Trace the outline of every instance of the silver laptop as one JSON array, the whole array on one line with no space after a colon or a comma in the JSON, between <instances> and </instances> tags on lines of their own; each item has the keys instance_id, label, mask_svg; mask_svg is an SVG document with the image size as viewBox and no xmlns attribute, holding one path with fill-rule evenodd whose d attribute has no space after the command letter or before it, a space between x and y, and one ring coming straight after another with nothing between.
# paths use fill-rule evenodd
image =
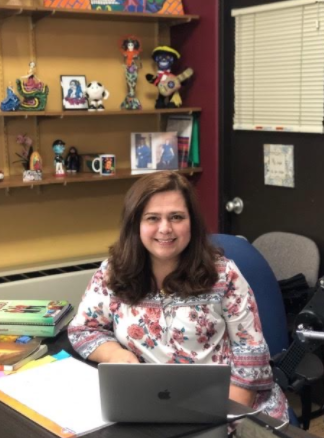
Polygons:
<instances>
[{"instance_id":1,"label":"silver laptop","mask_svg":"<svg viewBox=\"0 0 324 438\"><path fill-rule=\"evenodd\" d=\"M102 415L104 420L115 422L148 422L171 423L209 423L220 424L225 423L228 410L228 402L230 378L230 366L225 365L185 364L113 364L101 363L98 368Z\"/></svg>"}]
</instances>

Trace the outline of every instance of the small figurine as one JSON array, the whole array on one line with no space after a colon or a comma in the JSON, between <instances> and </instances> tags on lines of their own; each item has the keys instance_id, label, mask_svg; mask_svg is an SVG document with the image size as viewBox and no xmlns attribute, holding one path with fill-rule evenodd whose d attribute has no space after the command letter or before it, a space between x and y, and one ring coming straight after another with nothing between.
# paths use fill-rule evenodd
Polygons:
<instances>
[{"instance_id":1,"label":"small figurine","mask_svg":"<svg viewBox=\"0 0 324 438\"><path fill-rule=\"evenodd\" d=\"M1 102L1 110L5 112L12 111L14 111L18 109L20 105L20 101L18 97L14 92L14 90L10 82L7 88L7 95L5 99Z\"/></svg>"},{"instance_id":2,"label":"small figurine","mask_svg":"<svg viewBox=\"0 0 324 438\"><path fill-rule=\"evenodd\" d=\"M30 159L30 170L40 172L42 172L42 159L39 153L39 152L36 151L32 153Z\"/></svg>"},{"instance_id":3,"label":"small figurine","mask_svg":"<svg viewBox=\"0 0 324 438\"><path fill-rule=\"evenodd\" d=\"M122 109L134 110L143 109L139 100L135 95L135 91L138 77L138 70L142 67L139 55L141 51L141 46L140 41L137 37L133 36L126 36L122 41L120 45L120 49L124 57L124 63L126 79L127 86L128 90L127 95L121 105Z\"/></svg>"},{"instance_id":4,"label":"small figurine","mask_svg":"<svg viewBox=\"0 0 324 438\"><path fill-rule=\"evenodd\" d=\"M68 154L65 160L66 168L66 170L69 174L70 172L74 173L79 172L80 166L80 158L78 154L77 149L73 146L71 147L70 148Z\"/></svg>"},{"instance_id":5,"label":"small figurine","mask_svg":"<svg viewBox=\"0 0 324 438\"><path fill-rule=\"evenodd\" d=\"M101 83L94 81L93 81L87 85L87 89L86 90L85 95L88 99L89 105L88 111L96 111L94 110L102 111L105 109L102 100L106 100L109 96L110 93L108 91Z\"/></svg>"},{"instance_id":6,"label":"small figurine","mask_svg":"<svg viewBox=\"0 0 324 438\"><path fill-rule=\"evenodd\" d=\"M148 82L158 87L159 94L155 104L155 109L168 108L176 108L181 106L182 101L178 90L181 88L181 83L193 75L193 70L190 68L186 69L183 73L177 76L171 73L171 69L175 61L180 58L180 53L168 46L159 46L154 49L152 53L152 57L158 67L157 75L147 74L146 78Z\"/></svg>"},{"instance_id":7,"label":"small figurine","mask_svg":"<svg viewBox=\"0 0 324 438\"><path fill-rule=\"evenodd\" d=\"M4 173L1 169L0 171L0 181L1 183L4 179Z\"/></svg>"},{"instance_id":8,"label":"small figurine","mask_svg":"<svg viewBox=\"0 0 324 438\"><path fill-rule=\"evenodd\" d=\"M65 148L65 144L62 140L58 139L53 142L52 148L55 154L54 160L55 172L55 176L59 177L63 177L65 176L64 163L64 159L62 155L64 152Z\"/></svg>"},{"instance_id":9,"label":"small figurine","mask_svg":"<svg viewBox=\"0 0 324 438\"><path fill-rule=\"evenodd\" d=\"M19 94L25 99L21 103L19 109L22 110L27 110L38 111L45 110L47 100L47 96L49 92L49 87L39 80L35 73L36 69L36 64L33 60L29 64L29 69L27 75L23 76L19 79L16 80L17 87Z\"/></svg>"}]
</instances>

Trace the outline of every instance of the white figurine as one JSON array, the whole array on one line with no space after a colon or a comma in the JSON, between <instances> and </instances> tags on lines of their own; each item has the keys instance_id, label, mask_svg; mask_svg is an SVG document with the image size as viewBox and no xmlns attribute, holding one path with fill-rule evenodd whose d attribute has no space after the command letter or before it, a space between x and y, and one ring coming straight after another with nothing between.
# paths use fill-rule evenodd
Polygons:
<instances>
[{"instance_id":1,"label":"white figurine","mask_svg":"<svg viewBox=\"0 0 324 438\"><path fill-rule=\"evenodd\" d=\"M107 99L109 97L109 93L101 83L94 81L92 81L92 82L88 84L85 94L87 98L89 103L89 107L88 110L91 111L96 111L94 110L102 111L104 110L104 106L102 101Z\"/></svg>"}]
</instances>

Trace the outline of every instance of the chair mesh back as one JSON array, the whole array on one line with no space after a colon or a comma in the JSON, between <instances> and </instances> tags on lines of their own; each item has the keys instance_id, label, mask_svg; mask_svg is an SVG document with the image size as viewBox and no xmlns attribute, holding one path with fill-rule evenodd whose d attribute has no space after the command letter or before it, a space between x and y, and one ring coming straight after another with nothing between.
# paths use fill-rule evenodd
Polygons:
<instances>
[{"instance_id":1,"label":"chair mesh back","mask_svg":"<svg viewBox=\"0 0 324 438\"><path fill-rule=\"evenodd\" d=\"M297 274L301 273L305 275L308 285L314 287L318 279L320 259L319 251L314 241L307 237L295 234L282 232L270 232L260 236L253 242L253 246L261 253L268 262L278 281L292 277Z\"/></svg>"}]
</instances>

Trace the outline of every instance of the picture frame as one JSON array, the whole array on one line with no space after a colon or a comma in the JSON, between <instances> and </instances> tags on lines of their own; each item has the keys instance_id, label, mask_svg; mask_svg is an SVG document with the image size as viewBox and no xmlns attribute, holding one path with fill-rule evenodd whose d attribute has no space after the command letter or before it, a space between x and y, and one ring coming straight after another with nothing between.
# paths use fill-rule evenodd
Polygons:
<instances>
[{"instance_id":1,"label":"picture frame","mask_svg":"<svg viewBox=\"0 0 324 438\"><path fill-rule=\"evenodd\" d=\"M167 169L174 170L178 169L178 142L176 130L171 132L145 132L131 133L131 167L132 171L148 172L152 170L165 170Z\"/></svg>"},{"instance_id":2,"label":"picture frame","mask_svg":"<svg viewBox=\"0 0 324 438\"><path fill-rule=\"evenodd\" d=\"M86 75L61 75L60 78L61 82L62 96L62 106L64 111L69 110L88 110L88 101L85 95L85 91L87 87Z\"/></svg>"},{"instance_id":3,"label":"picture frame","mask_svg":"<svg viewBox=\"0 0 324 438\"><path fill-rule=\"evenodd\" d=\"M264 184L266 185L282 187L293 188L295 187L294 153L294 145L270 144L263 144L264 154Z\"/></svg>"}]
</instances>

